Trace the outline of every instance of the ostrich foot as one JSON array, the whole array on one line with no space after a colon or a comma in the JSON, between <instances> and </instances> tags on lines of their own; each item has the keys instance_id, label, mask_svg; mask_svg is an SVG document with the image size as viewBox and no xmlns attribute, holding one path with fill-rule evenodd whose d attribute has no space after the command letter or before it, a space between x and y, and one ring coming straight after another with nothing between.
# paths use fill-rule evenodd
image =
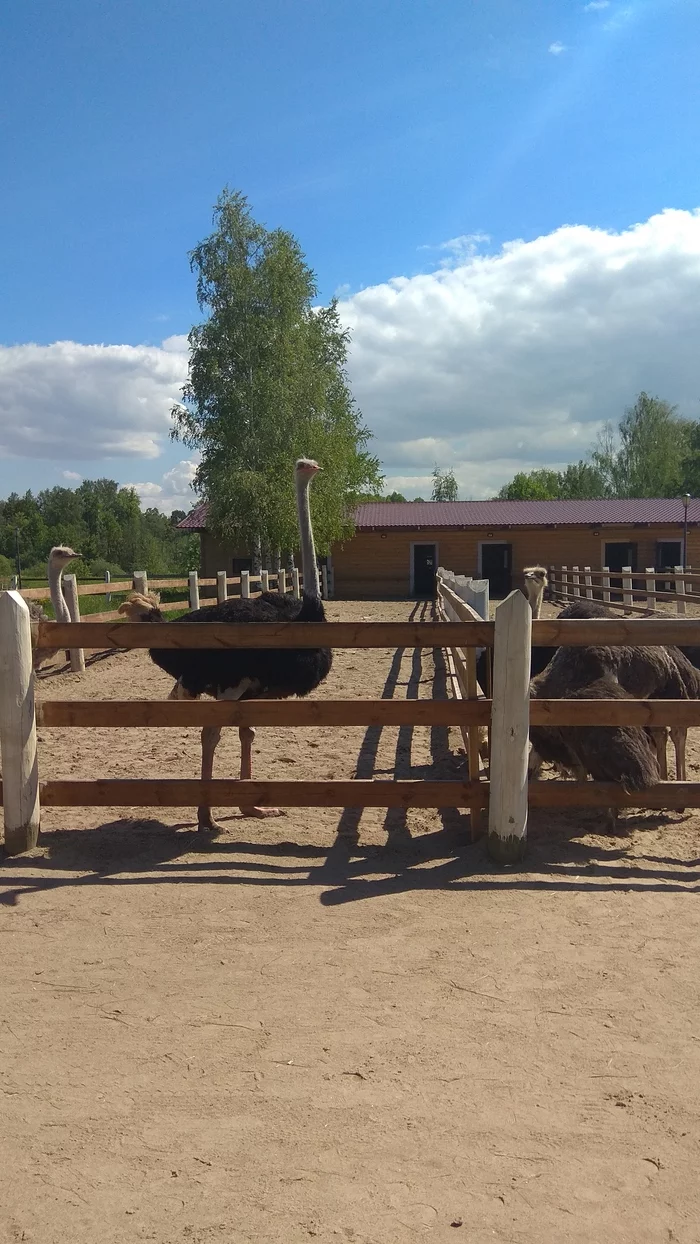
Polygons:
<instances>
[{"instance_id":1,"label":"ostrich foot","mask_svg":"<svg viewBox=\"0 0 700 1244\"><path fill-rule=\"evenodd\" d=\"M223 832L223 827L213 820L210 808L201 806L197 809L198 830L199 833L215 836Z\"/></svg>"},{"instance_id":2,"label":"ostrich foot","mask_svg":"<svg viewBox=\"0 0 700 1244\"><path fill-rule=\"evenodd\" d=\"M287 816L286 810L272 807L268 808L254 806L252 807L241 807L240 812L245 817L268 818Z\"/></svg>"}]
</instances>

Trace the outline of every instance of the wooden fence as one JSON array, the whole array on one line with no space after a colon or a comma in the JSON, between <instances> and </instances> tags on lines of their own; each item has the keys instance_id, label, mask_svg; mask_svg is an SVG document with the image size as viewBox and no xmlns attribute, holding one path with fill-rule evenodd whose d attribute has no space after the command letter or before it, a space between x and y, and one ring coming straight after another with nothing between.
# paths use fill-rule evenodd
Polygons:
<instances>
[{"instance_id":1,"label":"wooden fence","mask_svg":"<svg viewBox=\"0 0 700 1244\"><path fill-rule=\"evenodd\" d=\"M137 590L142 592L172 590L186 591L185 599L161 603L161 612L216 605L229 597L254 597L268 590L294 594L298 599L303 588L303 575L296 569L290 572L262 572L257 576L243 570L239 576L228 576L225 571L218 571L215 578L200 578L197 572L192 570L186 578L149 578L145 571L136 571L131 580L113 581L106 579L104 583L79 584L74 575L64 575L64 584L77 593L78 598L100 595L105 595L109 599L114 594L122 594ZM22 589L20 593L25 600L46 601L50 596L48 583L46 587ZM332 576L324 565L320 572L322 595L327 600L332 591ZM119 617L117 609L113 609L106 612L88 615L95 621L108 621ZM201 588L216 589L216 594L202 597Z\"/></svg>"},{"instance_id":2,"label":"wooden fence","mask_svg":"<svg viewBox=\"0 0 700 1244\"><path fill-rule=\"evenodd\" d=\"M595 600L628 613L667 615L667 611L658 609L657 602L674 606L678 616L685 616L687 604L700 605L700 575L690 569L678 566L671 571L656 571L653 567L638 572L627 566L618 571L611 571L608 566L596 571L588 566L549 566L548 573L550 597L567 603L582 599Z\"/></svg>"},{"instance_id":3,"label":"wooden fence","mask_svg":"<svg viewBox=\"0 0 700 1244\"><path fill-rule=\"evenodd\" d=\"M700 725L700 703L669 701L578 701L529 699L530 645L700 644L700 621L658 618L535 622L523 593L513 592L497 609L495 622L474 619L464 601L444 588L440 598L461 621L295 623L232 625L210 623L158 626L157 646L179 648L348 648L439 648L464 657L465 669L454 675L461 694L445 701L393 701L105 702L49 702L35 709L31 640L45 648L148 648L154 641L153 629L142 624L93 622L31 624L28 608L18 593L6 592L0 598L0 721L6 849L13 854L37 842L41 806L246 806L266 802L303 807L455 807L475 810L488 807L488 848L495 861L512 864L520 857L525 843L528 807L625 806L660 808L700 806L700 782L664 783L631 795L615 783L551 781L527 784L528 724L571 725ZM470 773L465 781L256 781L165 779L38 780L36 722L44 728L149 727L224 725L288 726L441 725L466 729ZM494 648L493 696L480 698L475 688L471 654L481 647ZM469 730L490 726L490 775L483 781Z\"/></svg>"}]
</instances>

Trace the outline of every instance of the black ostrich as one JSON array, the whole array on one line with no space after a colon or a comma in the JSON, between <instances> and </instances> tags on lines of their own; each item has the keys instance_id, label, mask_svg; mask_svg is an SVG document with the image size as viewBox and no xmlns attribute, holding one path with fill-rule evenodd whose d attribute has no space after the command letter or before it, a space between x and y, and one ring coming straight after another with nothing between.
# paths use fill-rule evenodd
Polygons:
<instances>
[{"instance_id":1,"label":"black ostrich","mask_svg":"<svg viewBox=\"0 0 700 1244\"><path fill-rule=\"evenodd\" d=\"M154 663L177 680L169 699L197 699L204 694L221 700L304 697L322 683L331 669L332 654L329 648L307 649L166 649L152 648L149 654ZM300 458L294 467L301 545L304 590L301 600L268 592L254 599L235 599L190 612L178 620L185 624L191 622L212 622L238 624L289 621L318 623L325 621L325 613L319 590L318 575L309 503L309 484L320 468L315 461ZM164 621L155 598L135 593L119 608L130 620L157 623ZM212 779L215 751L221 736L221 726L205 726L202 731L202 780ZM250 780L252 776L252 746L256 730L251 727L240 727L239 734L241 745L240 780ZM203 805L198 808L198 829L203 832L216 833L221 830L213 820L210 806ZM260 817L283 815L278 808L241 807L242 814Z\"/></svg>"}]
</instances>

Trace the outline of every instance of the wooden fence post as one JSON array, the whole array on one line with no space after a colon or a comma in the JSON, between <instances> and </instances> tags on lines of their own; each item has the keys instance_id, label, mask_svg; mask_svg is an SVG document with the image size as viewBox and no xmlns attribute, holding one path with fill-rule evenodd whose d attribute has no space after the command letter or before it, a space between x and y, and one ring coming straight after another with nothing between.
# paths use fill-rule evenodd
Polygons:
<instances>
[{"instance_id":1,"label":"wooden fence post","mask_svg":"<svg viewBox=\"0 0 700 1244\"><path fill-rule=\"evenodd\" d=\"M286 571L281 566L278 575L278 590L281 595L287 595Z\"/></svg>"},{"instance_id":2,"label":"wooden fence post","mask_svg":"<svg viewBox=\"0 0 700 1244\"><path fill-rule=\"evenodd\" d=\"M104 578L106 586L105 595L105 601L108 605L111 601L111 593L109 590L109 585L111 581L111 575L109 570L104 571Z\"/></svg>"},{"instance_id":3,"label":"wooden fence post","mask_svg":"<svg viewBox=\"0 0 700 1244\"><path fill-rule=\"evenodd\" d=\"M260 581L261 593L269 592L269 573L266 569L261 571Z\"/></svg>"},{"instance_id":4,"label":"wooden fence post","mask_svg":"<svg viewBox=\"0 0 700 1244\"><path fill-rule=\"evenodd\" d=\"M225 570L217 571L217 603L220 604L224 603L227 599L228 595L227 574Z\"/></svg>"},{"instance_id":5,"label":"wooden fence post","mask_svg":"<svg viewBox=\"0 0 700 1244\"><path fill-rule=\"evenodd\" d=\"M295 599L300 599L301 595L300 589L299 572L298 568L296 566L292 571L293 594Z\"/></svg>"},{"instance_id":6,"label":"wooden fence post","mask_svg":"<svg viewBox=\"0 0 700 1244\"><path fill-rule=\"evenodd\" d=\"M10 590L14 591L18 589L18 576L15 574L13 574L10 579Z\"/></svg>"},{"instance_id":7,"label":"wooden fence post","mask_svg":"<svg viewBox=\"0 0 700 1244\"><path fill-rule=\"evenodd\" d=\"M241 597L245 599L250 599L250 572L246 570L241 570L240 576L241 582Z\"/></svg>"},{"instance_id":8,"label":"wooden fence post","mask_svg":"<svg viewBox=\"0 0 700 1244\"><path fill-rule=\"evenodd\" d=\"M568 570L567 566L561 566L561 596L565 604L568 603Z\"/></svg>"},{"instance_id":9,"label":"wooden fence post","mask_svg":"<svg viewBox=\"0 0 700 1244\"><path fill-rule=\"evenodd\" d=\"M188 575L189 591L189 600L190 610L196 610L200 608L200 602L198 576L197 571L190 571Z\"/></svg>"},{"instance_id":10,"label":"wooden fence post","mask_svg":"<svg viewBox=\"0 0 700 1244\"><path fill-rule=\"evenodd\" d=\"M625 566L622 568L623 574L623 578L622 582L623 590L623 604L624 608L633 608L634 602L633 603L632 580L632 566Z\"/></svg>"},{"instance_id":11,"label":"wooden fence post","mask_svg":"<svg viewBox=\"0 0 700 1244\"><path fill-rule=\"evenodd\" d=\"M578 598L581 596L580 585L579 566L572 566L572 575L573 587L572 589L574 597Z\"/></svg>"},{"instance_id":12,"label":"wooden fence post","mask_svg":"<svg viewBox=\"0 0 700 1244\"><path fill-rule=\"evenodd\" d=\"M497 607L495 615L493 694L491 729L489 823L488 850L493 860L501 864L514 864L521 856L525 847L528 809L529 696L532 614L528 602L522 593L514 591Z\"/></svg>"},{"instance_id":13,"label":"wooden fence post","mask_svg":"<svg viewBox=\"0 0 700 1244\"><path fill-rule=\"evenodd\" d=\"M328 569L326 564L324 563L321 568L322 588L322 595L324 600L329 600L328 579Z\"/></svg>"},{"instance_id":14,"label":"wooden fence post","mask_svg":"<svg viewBox=\"0 0 700 1244\"><path fill-rule=\"evenodd\" d=\"M586 590L585 593L587 599L592 600L593 598L591 567L589 566L584 567L584 578Z\"/></svg>"},{"instance_id":15,"label":"wooden fence post","mask_svg":"<svg viewBox=\"0 0 700 1244\"><path fill-rule=\"evenodd\" d=\"M656 606L655 596L656 586L655 572L654 568L646 567L646 574L647 576L646 580L647 608L655 610Z\"/></svg>"},{"instance_id":16,"label":"wooden fence post","mask_svg":"<svg viewBox=\"0 0 700 1244\"><path fill-rule=\"evenodd\" d=\"M76 576L71 573L63 576L64 592L72 623L77 623L81 622L79 599ZM70 663L72 672L83 673L85 669L84 649L70 649Z\"/></svg>"},{"instance_id":17,"label":"wooden fence post","mask_svg":"<svg viewBox=\"0 0 700 1244\"><path fill-rule=\"evenodd\" d=\"M683 576L684 570L682 566L675 566L675 588L677 600L677 615L686 615L685 588L685 582Z\"/></svg>"},{"instance_id":18,"label":"wooden fence post","mask_svg":"<svg viewBox=\"0 0 700 1244\"><path fill-rule=\"evenodd\" d=\"M15 854L36 847L40 822L38 768L30 614L26 603L17 592L9 591L0 596L0 745L2 761L5 847L8 854Z\"/></svg>"},{"instance_id":19,"label":"wooden fence post","mask_svg":"<svg viewBox=\"0 0 700 1244\"><path fill-rule=\"evenodd\" d=\"M602 595L603 603L610 604L611 597L610 590L610 578L609 567L605 566L603 567L602 584Z\"/></svg>"},{"instance_id":20,"label":"wooden fence post","mask_svg":"<svg viewBox=\"0 0 700 1244\"><path fill-rule=\"evenodd\" d=\"M148 576L146 571L139 571L133 573L133 579L134 591L146 596L148 592Z\"/></svg>"}]
</instances>

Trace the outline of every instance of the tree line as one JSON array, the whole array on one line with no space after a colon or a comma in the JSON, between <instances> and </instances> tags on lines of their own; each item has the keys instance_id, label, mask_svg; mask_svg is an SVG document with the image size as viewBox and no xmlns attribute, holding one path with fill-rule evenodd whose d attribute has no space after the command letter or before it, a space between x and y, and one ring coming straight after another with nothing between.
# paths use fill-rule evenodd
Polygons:
<instances>
[{"instance_id":1,"label":"tree line","mask_svg":"<svg viewBox=\"0 0 700 1244\"><path fill-rule=\"evenodd\" d=\"M102 578L108 569L114 579L131 575L134 570L146 569L150 575L184 574L199 564L199 539L191 533L177 531L177 524L185 515L184 511L173 511L168 517L152 507L142 511L140 500L134 489L121 487L113 479L84 480L77 488L56 487L33 494L30 490L20 497L16 492L0 502L0 577L6 578L15 572L17 548L23 574L28 578L45 578L47 556L53 544L66 544L82 554L82 560L70 566L80 578Z\"/></svg>"},{"instance_id":2,"label":"tree line","mask_svg":"<svg viewBox=\"0 0 700 1244\"><path fill-rule=\"evenodd\" d=\"M642 392L617 425L606 424L589 455L560 471L544 468L518 473L498 493L499 498L514 500L582 499L680 496L684 494L700 495L700 422L680 417L677 408L666 401Z\"/></svg>"}]
</instances>

